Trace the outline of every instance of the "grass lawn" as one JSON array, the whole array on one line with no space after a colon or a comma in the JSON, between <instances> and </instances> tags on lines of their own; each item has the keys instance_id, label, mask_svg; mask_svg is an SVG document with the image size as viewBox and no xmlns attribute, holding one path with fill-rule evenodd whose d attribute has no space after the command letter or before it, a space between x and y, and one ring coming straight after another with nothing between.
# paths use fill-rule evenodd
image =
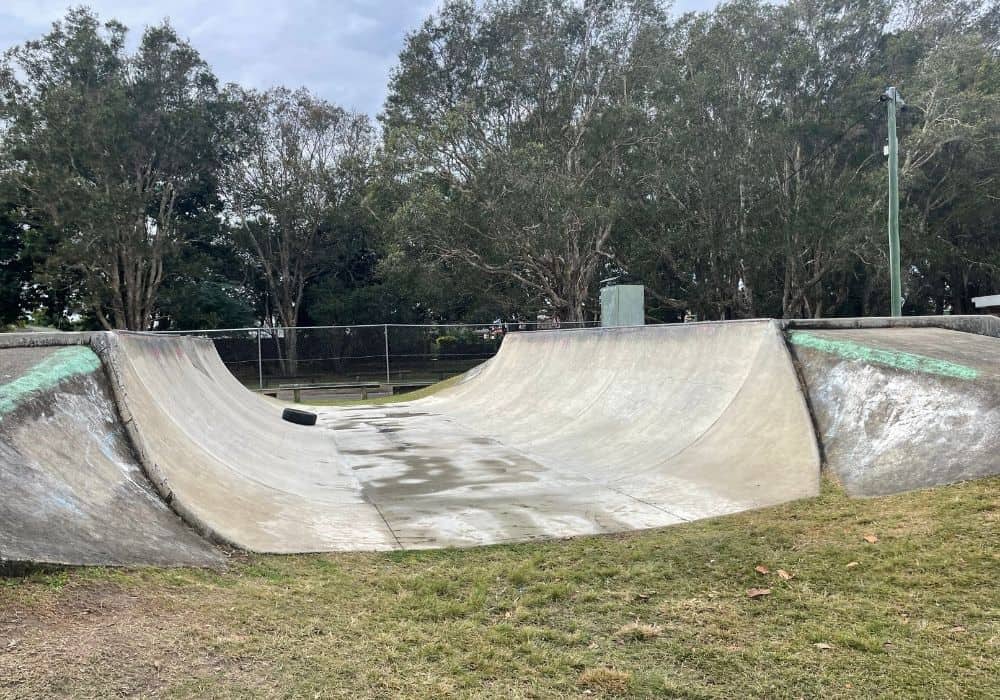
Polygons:
<instances>
[{"instance_id":1,"label":"grass lawn","mask_svg":"<svg viewBox=\"0 0 1000 700\"><path fill-rule=\"evenodd\" d=\"M25 577L0 579L0 697L165 695L179 697L604 697L1000 697L1000 479L994 479L875 500L850 500L828 483L819 499L642 533L467 550L368 554L234 557L228 571L75 569L33 573ZM750 598L751 588L769 589L771 594Z\"/></svg>"}]
</instances>

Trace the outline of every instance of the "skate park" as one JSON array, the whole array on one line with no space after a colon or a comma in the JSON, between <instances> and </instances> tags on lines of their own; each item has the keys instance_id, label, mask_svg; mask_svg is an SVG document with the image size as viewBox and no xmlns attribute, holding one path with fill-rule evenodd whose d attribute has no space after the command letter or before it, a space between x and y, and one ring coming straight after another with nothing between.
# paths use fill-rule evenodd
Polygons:
<instances>
[{"instance_id":1,"label":"skate park","mask_svg":"<svg viewBox=\"0 0 1000 700\"><path fill-rule=\"evenodd\" d=\"M264 554L467 547L657 528L814 497L825 472L853 497L867 498L1000 474L1000 322L993 316L894 319L760 320L509 333L496 356L429 397L412 402L316 408L317 425L303 426L281 420L283 404L250 392L230 374L209 339L142 333L31 333L0 336L2 367L0 558L8 561L58 564L219 566L220 546Z\"/></svg>"}]
</instances>

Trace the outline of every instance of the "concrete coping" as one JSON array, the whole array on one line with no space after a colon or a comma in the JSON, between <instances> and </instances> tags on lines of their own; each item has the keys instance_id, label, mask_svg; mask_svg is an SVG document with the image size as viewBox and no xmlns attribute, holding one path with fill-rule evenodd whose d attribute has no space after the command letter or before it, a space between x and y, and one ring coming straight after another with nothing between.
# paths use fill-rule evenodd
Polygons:
<instances>
[{"instance_id":1,"label":"concrete coping","mask_svg":"<svg viewBox=\"0 0 1000 700\"><path fill-rule=\"evenodd\" d=\"M596 327L535 330L530 333L551 333L571 330L576 332L605 333L631 328L668 328L680 326L776 322L781 330L800 329L829 330L895 328L919 328L934 327L1000 338L1000 317L987 314L974 315L947 315L925 316L823 318L815 319L781 319L759 318L718 321L702 321L685 324L651 324L640 326ZM87 345L100 347L107 342L106 337L118 333L136 333L128 331L89 331L85 332L22 332L0 333L0 348L11 347L31 347L77 345Z\"/></svg>"}]
</instances>

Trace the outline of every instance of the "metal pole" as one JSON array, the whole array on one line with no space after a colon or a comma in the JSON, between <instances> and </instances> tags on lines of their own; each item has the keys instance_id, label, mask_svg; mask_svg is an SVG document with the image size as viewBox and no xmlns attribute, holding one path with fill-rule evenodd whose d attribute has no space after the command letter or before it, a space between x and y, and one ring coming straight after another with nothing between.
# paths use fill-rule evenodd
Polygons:
<instances>
[{"instance_id":1,"label":"metal pole","mask_svg":"<svg viewBox=\"0 0 1000 700\"><path fill-rule=\"evenodd\" d=\"M388 385L391 381L390 376L389 342L388 329L388 324L383 324L385 344L385 352L386 382Z\"/></svg>"},{"instance_id":2,"label":"metal pole","mask_svg":"<svg viewBox=\"0 0 1000 700\"><path fill-rule=\"evenodd\" d=\"M898 106L903 102L896 88L890 87L886 92L888 116L888 157L889 179L889 213L888 220L890 277L891 285L891 316L896 317L901 316L902 293L901 288L899 221L898 146L896 128L896 114Z\"/></svg>"},{"instance_id":3,"label":"metal pole","mask_svg":"<svg viewBox=\"0 0 1000 700\"><path fill-rule=\"evenodd\" d=\"M258 326L257 333L257 346L259 378L259 387L262 392L264 388L264 385L262 363L262 341L261 337L262 333L262 328Z\"/></svg>"}]
</instances>

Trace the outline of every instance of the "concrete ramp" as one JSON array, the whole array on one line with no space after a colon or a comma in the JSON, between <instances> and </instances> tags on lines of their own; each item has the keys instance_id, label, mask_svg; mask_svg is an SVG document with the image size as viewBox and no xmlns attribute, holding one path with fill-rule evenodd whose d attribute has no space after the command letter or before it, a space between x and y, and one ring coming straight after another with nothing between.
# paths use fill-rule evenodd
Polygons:
<instances>
[{"instance_id":1,"label":"concrete ramp","mask_svg":"<svg viewBox=\"0 0 1000 700\"><path fill-rule=\"evenodd\" d=\"M385 409L385 415L416 408L442 416L453 425L511 448L565 480L572 479L608 494L632 500L632 514L652 509L646 516L658 525L719 515L815 495L818 489L819 459L808 412L787 350L777 325L769 320L515 334L506 338L500 353L459 387L402 409ZM471 523L491 504L491 493L468 493L463 501L455 490L447 494ZM591 499L591 513L601 500ZM594 522L586 529L602 531Z\"/></svg>"},{"instance_id":2,"label":"concrete ramp","mask_svg":"<svg viewBox=\"0 0 1000 700\"><path fill-rule=\"evenodd\" d=\"M211 536L254 551L288 552L476 545L654 527L812 496L818 490L819 462L809 415L778 325L762 321L510 335L497 356L458 386L429 400L383 407L323 409L318 427L308 428L280 421L280 407L247 392L225 369L209 340L122 333L111 337L123 411L135 429L137 448L157 488L188 520Z\"/></svg>"},{"instance_id":3,"label":"concrete ramp","mask_svg":"<svg viewBox=\"0 0 1000 700\"><path fill-rule=\"evenodd\" d=\"M241 385L223 365L211 341L198 338L122 333L110 337L114 347L114 372L122 388L122 411L135 427L135 443L157 490L190 522L212 537L252 551L275 553L387 549L399 546L373 503L365 499L357 479L343 464L331 432L282 421L281 407L254 394Z\"/></svg>"},{"instance_id":4,"label":"concrete ramp","mask_svg":"<svg viewBox=\"0 0 1000 700\"><path fill-rule=\"evenodd\" d=\"M120 420L99 357L87 346L0 348L0 561L64 564L139 565L219 565L223 556L170 510L145 477Z\"/></svg>"},{"instance_id":5,"label":"concrete ramp","mask_svg":"<svg viewBox=\"0 0 1000 700\"><path fill-rule=\"evenodd\" d=\"M730 322L510 334L496 357L465 376L459 384L425 400L389 405L321 409L317 427L282 422L280 404L256 396L231 376L208 339L125 333L0 336L0 560L82 564L216 564L222 558L209 539L260 552L298 552L468 546L656 527L809 497L818 493L820 461L813 425L818 427L827 465L853 495L876 495L1000 473L1000 338L995 318L949 318ZM793 349L813 412L811 417L789 348ZM933 327L947 324L987 335Z\"/></svg>"},{"instance_id":6,"label":"concrete ramp","mask_svg":"<svg viewBox=\"0 0 1000 700\"><path fill-rule=\"evenodd\" d=\"M792 330L788 338L800 365L824 451L826 467L842 482L848 493L857 496L876 496L981 477L1000 473L1000 338L939 328L900 327L821 330Z\"/></svg>"},{"instance_id":7,"label":"concrete ramp","mask_svg":"<svg viewBox=\"0 0 1000 700\"><path fill-rule=\"evenodd\" d=\"M510 334L496 357L438 396L409 404L322 409L318 426L305 427L281 421L281 406L247 391L224 367L209 339L122 333L60 338L81 348L19 348L11 375L35 376L23 361L44 362L50 353L71 352L89 368L58 384L60 393L39 393L3 426L1 556L73 563L202 563L213 555L171 511L208 537L261 553L466 546L657 527L816 495L820 463L809 414L781 330L775 322L753 321ZM64 500L84 514L49 532L50 509ZM80 542L101 537L104 546L87 549ZM23 532L36 533L35 542L24 541Z\"/></svg>"}]
</instances>

